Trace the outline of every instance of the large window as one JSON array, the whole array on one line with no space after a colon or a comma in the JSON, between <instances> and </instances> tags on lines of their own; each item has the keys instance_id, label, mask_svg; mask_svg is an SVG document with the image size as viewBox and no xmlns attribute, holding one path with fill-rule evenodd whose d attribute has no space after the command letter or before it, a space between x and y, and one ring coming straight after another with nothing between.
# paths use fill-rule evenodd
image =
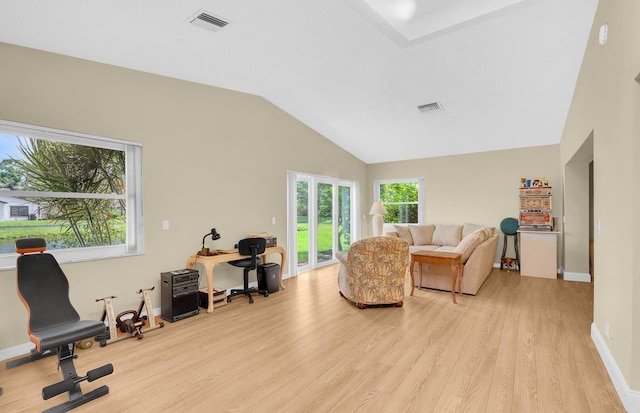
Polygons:
<instances>
[{"instance_id":1,"label":"large window","mask_svg":"<svg viewBox=\"0 0 640 413\"><path fill-rule=\"evenodd\" d=\"M424 178L414 178L412 179L382 180L374 180L374 200L380 200L383 204L387 212L384 216L384 223L409 223L424 224Z\"/></svg>"},{"instance_id":2,"label":"large window","mask_svg":"<svg viewBox=\"0 0 640 413\"><path fill-rule=\"evenodd\" d=\"M141 145L137 143L33 126L0 120L0 268L9 268L15 266L14 241L20 238L37 237L46 239L50 251L62 262L106 258L143 253L144 249L143 234L142 201Z\"/></svg>"}]
</instances>

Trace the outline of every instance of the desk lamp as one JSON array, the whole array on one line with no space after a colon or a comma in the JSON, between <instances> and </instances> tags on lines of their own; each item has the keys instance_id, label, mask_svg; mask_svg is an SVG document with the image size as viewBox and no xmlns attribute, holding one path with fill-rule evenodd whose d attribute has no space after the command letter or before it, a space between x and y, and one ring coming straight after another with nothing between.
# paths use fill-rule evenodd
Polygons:
<instances>
[{"instance_id":1,"label":"desk lamp","mask_svg":"<svg viewBox=\"0 0 640 413\"><path fill-rule=\"evenodd\" d=\"M209 233L208 233L203 236L202 243L202 248L199 254L200 255L210 255L210 253L209 248L205 248L205 240L207 236L211 236L212 240L214 241L220 239L221 235L217 232L215 228L212 228Z\"/></svg>"}]
</instances>

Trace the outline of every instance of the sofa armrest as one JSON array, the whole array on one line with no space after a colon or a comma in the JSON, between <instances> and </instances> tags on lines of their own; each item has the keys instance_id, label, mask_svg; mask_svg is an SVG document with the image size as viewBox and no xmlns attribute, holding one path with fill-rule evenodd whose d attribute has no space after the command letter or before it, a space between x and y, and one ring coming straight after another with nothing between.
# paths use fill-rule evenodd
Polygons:
<instances>
[{"instance_id":1,"label":"sofa armrest","mask_svg":"<svg viewBox=\"0 0 640 413\"><path fill-rule=\"evenodd\" d=\"M476 247L465 264L465 276L468 272L470 274L477 274L488 275L493 267L494 258L497 246L498 235L494 234L493 236L486 240ZM483 281L487 277L482 277Z\"/></svg>"}]
</instances>

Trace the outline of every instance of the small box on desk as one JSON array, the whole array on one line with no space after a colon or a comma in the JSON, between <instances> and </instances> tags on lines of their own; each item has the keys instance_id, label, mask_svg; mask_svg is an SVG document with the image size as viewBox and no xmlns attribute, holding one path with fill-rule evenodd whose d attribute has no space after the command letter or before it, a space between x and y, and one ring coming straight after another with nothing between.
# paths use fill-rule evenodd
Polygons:
<instances>
[{"instance_id":1,"label":"small box on desk","mask_svg":"<svg viewBox=\"0 0 640 413\"><path fill-rule=\"evenodd\" d=\"M214 286L213 293L213 309L227 305L226 289L216 289ZM208 308L208 293L207 288L199 289L200 307L204 308Z\"/></svg>"},{"instance_id":2,"label":"small box on desk","mask_svg":"<svg viewBox=\"0 0 640 413\"><path fill-rule=\"evenodd\" d=\"M266 241L266 248L273 247L277 246L277 238L274 236L269 235L266 233L257 233L255 234L249 234L248 233L247 238L264 238Z\"/></svg>"}]
</instances>

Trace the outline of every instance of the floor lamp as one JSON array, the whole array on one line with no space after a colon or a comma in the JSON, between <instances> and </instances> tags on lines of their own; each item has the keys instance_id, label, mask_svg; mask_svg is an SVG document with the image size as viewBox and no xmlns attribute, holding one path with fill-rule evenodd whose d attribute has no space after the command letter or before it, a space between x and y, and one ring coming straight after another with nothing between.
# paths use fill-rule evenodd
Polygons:
<instances>
[{"instance_id":1,"label":"floor lamp","mask_svg":"<svg viewBox=\"0 0 640 413\"><path fill-rule=\"evenodd\" d=\"M373 236L382 236L383 226L383 216L386 212L386 209L380 201L376 201L378 202L374 202L369 213L369 214L373 216L372 220Z\"/></svg>"}]
</instances>

